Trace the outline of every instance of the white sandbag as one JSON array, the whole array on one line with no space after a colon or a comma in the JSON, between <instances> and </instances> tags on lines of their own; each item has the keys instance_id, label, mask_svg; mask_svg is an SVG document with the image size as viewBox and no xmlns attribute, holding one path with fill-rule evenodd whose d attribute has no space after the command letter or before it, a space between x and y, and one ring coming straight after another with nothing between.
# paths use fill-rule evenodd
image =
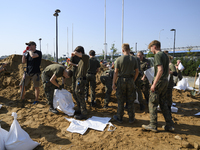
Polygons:
<instances>
[{"instance_id":1,"label":"white sandbag","mask_svg":"<svg viewBox=\"0 0 200 150\"><path fill-rule=\"evenodd\" d=\"M200 78L199 80L200 76L200 73L197 74L199 75L195 83L195 85L200 85Z\"/></svg>"},{"instance_id":2,"label":"white sandbag","mask_svg":"<svg viewBox=\"0 0 200 150\"><path fill-rule=\"evenodd\" d=\"M1 125L0 127L0 150L6 150L5 147L5 141L7 137L8 133L9 132L1 128Z\"/></svg>"},{"instance_id":3,"label":"white sandbag","mask_svg":"<svg viewBox=\"0 0 200 150\"><path fill-rule=\"evenodd\" d=\"M172 87L179 90L184 90L185 92L186 88L188 90L193 90L193 88L191 87L189 87L188 80L188 78L182 78L177 84L177 86Z\"/></svg>"},{"instance_id":4,"label":"white sandbag","mask_svg":"<svg viewBox=\"0 0 200 150\"><path fill-rule=\"evenodd\" d=\"M5 142L5 146L7 150L31 150L38 146L40 144L36 142L31 139L27 132L24 131L19 124L17 120L17 115L14 111L12 114L12 115L14 118L14 120L10 128L10 130L7 137Z\"/></svg>"},{"instance_id":5,"label":"white sandbag","mask_svg":"<svg viewBox=\"0 0 200 150\"><path fill-rule=\"evenodd\" d=\"M154 67L152 67L150 68L145 71L144 72L144 73L146 76L150 84L152 84L154 77Z\"/></svg>"},{"instance_id":6,"label":"white sandbag","mask_svg":"<svg viewBox=\"0 0 200 150\"><path fill-rule=\"evenodd\" d=\"M0 110L1 108L1 107L4 105L0 104Z\"/></svg>"},{"instance_id":7,"label":"white sandbag","mask_svg":"<svg viewBox=\"0 0 200 150\"><path fill-rule=\"evenodd\" d=\"M178 70L183 71L184 69L184 67L181 62L180 62L178 66Z\"/></svg>"},{"instance_id":8,"label":"white sandbag","mask_svg":"<svg viewBox=\"0 0 200 150\"><path fill-rule=\"evenodd\" d=\"M74 108L74 104L73 102L71 93L64 89L61 90L55 89L54 93L53 104L54 108L56 108L60 110L69 116L73 116L75 111L73 108Z\"/></svg>"}]
</instances>

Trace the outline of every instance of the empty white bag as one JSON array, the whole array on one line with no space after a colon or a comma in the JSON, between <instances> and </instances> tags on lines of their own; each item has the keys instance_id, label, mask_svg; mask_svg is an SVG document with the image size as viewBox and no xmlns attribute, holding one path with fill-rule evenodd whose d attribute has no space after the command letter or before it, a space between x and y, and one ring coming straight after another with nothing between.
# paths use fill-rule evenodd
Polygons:
<instances>
[{"instance_id":1,"label":"empty white bag","mask_svg":"<svg viewBox=\"0 0 200 150\"><path fill-rule=\"evenodd\" d=\"M17 115L14 111L12 114L12 115L14 118L14 120L10 128L10 130L7 136L5 143L6 150L31 150L35 148L35 147L39 145L40 144L36 142L31 139L27 132L24 131L19 124L17 120Z\"/></svg>"},{"instance_id":2,"label":"empty white bag","mask_svg":"<svg viewBox=\"0 0 200 150\"><path fill-rule=\"evenodd\" d=\"M183 67L182 63L179 63L178 68L178 70L183 71L184 69L184 65Z\"/></svg>"},{"instance_id":3,"label":"empty white bag","mask_svg":"<svg viewBox=\"0 0 200 150\"><path fill-rule=\"evenodd\" d=\"M53 104L54 108L56 108L60 110L69 116L73 116L75 111L73 108L74 108L74 104L72 98L71 93L64 89L61 90L55 89L54 93Z\"/></svg>"},{"instance_id":4,"label":"empty white bag","mask_svg":"<svg viewBox=\"0 0 200 150\"><path fill-rule=\"evenodd\" d=\"M145 71L144 72L144 73L146 76L150 84L152 84L154 77L154 67L152 67L150 68Z\"/></svg>"},{"instance_id":5,"label":"empty white bag","mask_svg":"<svg viewBox=\"0 0 200 150\"><path fill-rule=\"evenodd\" d=\"M0 150L5 150L5 141L8 134L8 131L5 130L1 128L1 125L0 128Z\"/></svg>"}]
</instances>

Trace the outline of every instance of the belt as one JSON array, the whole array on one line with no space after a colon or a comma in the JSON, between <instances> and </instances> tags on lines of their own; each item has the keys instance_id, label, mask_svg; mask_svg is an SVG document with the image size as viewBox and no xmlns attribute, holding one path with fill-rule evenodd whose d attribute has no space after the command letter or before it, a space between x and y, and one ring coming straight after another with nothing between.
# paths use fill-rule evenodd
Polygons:
<instances>
[{"instance_id":1,"label":"belt","mask_svg":"<svg viewBox=\"0 0 200 150\"><path fill-rule=\"evenodd\" d=\"M91 74L96 75L96 73L92 73L88 72L87 74Z\"/></svg>"},{"instance_id":2,"label":"belt","mask_svg":"<svg viewBox=\"0 0 200 150\"><path fill-rule=\"evenodd\" d=\"M79 80L86 80L86 77L81 77L79 78L77 79Z\"/></svg>"}]
</instances>

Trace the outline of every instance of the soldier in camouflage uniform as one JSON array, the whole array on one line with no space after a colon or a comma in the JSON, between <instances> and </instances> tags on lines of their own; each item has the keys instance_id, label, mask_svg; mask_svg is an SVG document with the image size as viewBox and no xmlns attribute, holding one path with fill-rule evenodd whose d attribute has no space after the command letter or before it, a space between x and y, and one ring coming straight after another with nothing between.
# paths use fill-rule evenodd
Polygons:
<instances>
[{"instance_id":1,"label":"soldier in camouflage uniform","mask_svg":"<svg viewBox=\"0 0 200 150\"><path fill-rule=\"evenodd\" d=\"M81 46L77 46L74 52L72 52L72 56L77 56L81 59L80 60L78 64L78 67L75 74L76 79L75 88L75 92L74 99L76 100L77 106L77 111L76 109L74 118L82 120L83 119L87 119L87 112L85 98L85 92L86 78L86 74L88 69L89 63L89 56L84 53L84 48Z\"/></svg>"},{"instance_id":2,"label":"soldier in camouflage uniform","mask_svg":"<svg viewBox=\"0 0 200 150\"><path fill-rule=\"evenodd\" d=\"M169 71L170 77L168 86L166 96L167 94L168 106L171 113L172 98L172 91L174 84L173 76L177 76L177 73L175 67L171 62L171 61L173 57L169 55L168 54L169 60Z\"/></svg>"},{"instance_id":3,"label":"soldier in camouflage uniform","mask_svg":"<svg viewBox=\"0 0 200 150\"><path fill-rule=\"evenodd\" d=\"M41 76L45 93L46 96L48 100L48 102L50 106L49 111L53 112L53 113L57 114L58 112L57 110L53 108L53 98L54 90L56 89L60 89L64 88L64 79L66 78L70 78L72 75L73 74L71 70L66 70L64 66L57 64L52 64L48 66L47 66L43 71ZM57 79L57 78L62 77L63 77L62 85L59 85Z\"/></svg>"},{"instance_id":4,"label":"soldier in camouflage uniform","mask_svg":"<svg viewBox=\"0 0 200 150\"><path fill-rule=\"evenodd\" d=\"M133 52L130 52L130 55L134 56L137 60L139 72L139 74L135 82L137 94L138 94L138 100L140 104L140 109L141 111L145 109L145 107L143 103L143 99L142 95L141 86L142 83L141 78L143 74L140 66L140 59L139 58L135 56Z\"/></svg>"},{"instance_id":5,"label":"soldier in camouflage uniform","mask_svg":"<svg viewBox=\"0 0 200 150\"><path fill-rule=\"evenodd\" d=\"M95 57L95 51L93 50L92 49L89 53L90 58L89 61L89 66L86 76L86 81L87 81L85 90L86 94L85 92L85 99L87 103L88 99L89 85L90 83L91 95L91 106L94 106L95 104L95 97L96 81L96 73L99 71L100 63Z\"/></svg>"},{"instance_id":6,"label":"soldier in camouflage uniform","mask_svg":"<svg viewBox=\"0 0 200 150\"><path fill-rule=\"evenodd\" d=\"M105 95L104 104L104 108L108 108L108 104L110 100L110 96L112 91L112 81L114 72L114 68L110 69L112 70L107 70L104 72L103 73L100 78L100 79L103 85L104 83L105 87Z\"/></svg>"},{"instance_id":7,"label":"soldier in camouflage uniform","mask_svg":"<svg viewBox=\"0 0 200 150\"><path fill-rule=\"evenodd\" d=\"M145 74L144 75L144 71L145 71L150 68L150 60L146 59L144 56L143 52L141 51L140 50L137 54L137 56L140 60L140 65L143 75L141 78L142 82L141 85L141 89L145 97L147 104L149 100L149 91L150 87L149 86L149 82Z\"/></svg>"},{"instance_id":8,"label":"soldier in camouflage uniform","mask_svg":"<svg viewBox=\"0 0 200 150\"><path fill-rule=\"evenodd\" d=\"M150 130L156 132L157 132L157 108L158 104L159 104L166 122L166 126L165 124L162 128L166 130L167 131L173 131L174 129L174 122L173 124L171 113L168 107L168 104L166 94L167 89L168 85L169 64L169 60L167 55L163 52L161 52L160 47L160 42L156 40L155 40L150 43L148 48L150 49L153 54L155 54L154 59L154 80L150 90L149 106L150 120L150 124L148 125L142 125L142 129L143 128L146 130Z\"/></svg>"},{"instance_id":9,"label":"soldier in camouflage uniform","mask_svg":"<svg viewBox=\"0 0 200 150\"><path fill-rule=\"evenodd\" d=\"M139 72L138 66L136 58L130 55L130 49L129 44L126 44L126 43L122 45L122 50L123 54L121 57L117 58L115 65L113 80L113 82L112 86L113 90L116 90L116 87L117 89L116 94L118 105L117 114L113 116L113 120L114 119L119 122L122 123L122 120L124 112L124 103L127 102L128 107L129 123L133 123L135 119L134 106L134 101L136 98L136 91L135 80L137 79ZM116 86L116 79L117 81L117 87ZM117 79L118 76L118 81Z\"/></svg>"},{"instance_id":10,"label":"soldier in camouflage uniform","mask_svg":"<svg viewBox=\"0 0 200 150\"><path fill-rule=\"evenodd\" d=\"M72 83L71 88L73 92L73 97L75 97L75 86L76 78L75 74L78 66L78 64L80 60L80 58L79 57L75 55L76 56L72 56L69 62L69 66L70 65L74 66L72 68L73 74L72 79Z\"/></svg>"}]
</instances>

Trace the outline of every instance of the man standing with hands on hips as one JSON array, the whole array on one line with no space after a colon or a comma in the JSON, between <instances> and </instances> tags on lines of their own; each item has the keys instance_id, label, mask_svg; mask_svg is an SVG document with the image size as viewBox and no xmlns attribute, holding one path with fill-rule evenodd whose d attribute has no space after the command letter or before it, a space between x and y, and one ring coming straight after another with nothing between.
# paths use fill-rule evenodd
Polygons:
<instances>
[{"instance_id":1,"label":"man standing with hands on hips","mask_svg":"<svg viewBox=\"0 0 200 150\"><path fill-rule=\"evenodd\" d=\"M37 103L38 103L39 94L39 90L40 72L40 67L42 56L42 55L41 51L36 50L36 43L33 41L28 42L30 43L24 43L29 46L27 46L26 50L23 51L22 62L23 63L27 63L27 66L25 82L25 88L30 82L32 80L34 85L35 91L35 99L34 104ZM22 107L24 107L25 100L24 99L25 89L24 87L24 91L22 97ZM22 80L20 84L20 89L22 89Z\"/></svg>"},{"instance_id":2,"label":"man standing with hands on hips","mask_svg":"<svg viewBox=\"0 0 200 150\"><path fill-rule=\"evenodd\" d=\"M167 131L173 131L174 129L174 122L173 124L171 113L168 107L168 104L166 94L168 85L169 65L169 59L167 55L163 52L161 52L161 48L160 50L161 45L159 41L155 40L151 42L148 47L154 55L154 80L152 85L150 89L149 103L150 123L149 125L142 125L142 128L146 129L144 130L149 130L155 132L157 132L157 108L158 104L159 104L166 122L166 126L165 124L162 128Z\"/></svg>"}]
</instances>

